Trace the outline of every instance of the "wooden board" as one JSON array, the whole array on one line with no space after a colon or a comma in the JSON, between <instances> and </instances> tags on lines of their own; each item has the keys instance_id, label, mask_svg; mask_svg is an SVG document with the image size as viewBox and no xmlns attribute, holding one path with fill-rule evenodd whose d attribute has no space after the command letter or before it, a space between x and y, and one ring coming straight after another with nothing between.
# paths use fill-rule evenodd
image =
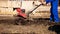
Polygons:
<instances>
[{"instance_id":1,"label":"wooden board","mask_svg":"<svg viewBox=\"0 0 60 34\"><path fill-rule=\"evenodd\" d=\"M14 8L22 6L21 5L20 1L0 1L0 7L11 7Z\"/></svg>"}]
</instances>

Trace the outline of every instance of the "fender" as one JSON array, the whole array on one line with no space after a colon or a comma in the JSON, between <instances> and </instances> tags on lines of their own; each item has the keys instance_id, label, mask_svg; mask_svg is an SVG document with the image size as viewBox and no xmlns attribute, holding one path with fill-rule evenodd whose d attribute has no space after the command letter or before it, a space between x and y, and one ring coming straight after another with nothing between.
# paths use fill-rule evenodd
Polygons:
<instances>
[{"instance_id":1,"label":"fender","mask_svg":"<svg viewBox=\"0 0 60 34\"><path fill-rule=\"evenodd\" d=\"M16 10L17 10L19 16L23 16L21 17L26 18L28 16L24 13L23 13L21 8L17 8Z\"/></svg>"}]
</instances>

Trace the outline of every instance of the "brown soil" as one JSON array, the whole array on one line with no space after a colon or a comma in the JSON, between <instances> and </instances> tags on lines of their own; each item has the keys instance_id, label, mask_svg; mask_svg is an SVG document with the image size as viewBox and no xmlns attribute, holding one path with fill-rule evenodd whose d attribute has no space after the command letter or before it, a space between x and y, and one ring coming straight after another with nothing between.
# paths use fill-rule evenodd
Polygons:
<instances>
[{"instance_id":1,"label":"brown soil","mask_svg":"<svg viewBox=\"0 0 60 34\"><path fill-rule=\"evenodd\" d=\"M24 20L26 21L22 20L22 23L20 19L19 22L17 20L17 24L18 22L19 24L18 26L16 23L16 20L11 19L9 20L5 19L7 20L0 20L0 33L6 34L4 33L13 34L11 33L23 34L56 34L58 32L53 32L56 30L50 29L51 27L50 26L52 25L48 25L49 19L43 19L39 18L41 19L35 19L32 21L28 21ZM53 24L52 27L54 26Z\"/></svg>"}]
</instances>

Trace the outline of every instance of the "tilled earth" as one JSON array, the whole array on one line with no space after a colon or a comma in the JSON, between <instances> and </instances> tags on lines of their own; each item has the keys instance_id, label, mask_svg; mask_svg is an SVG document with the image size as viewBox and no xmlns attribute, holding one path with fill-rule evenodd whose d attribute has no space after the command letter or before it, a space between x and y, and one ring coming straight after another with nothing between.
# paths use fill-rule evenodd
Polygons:
<instances>
[{"instance_id":1,"label":"tilled earth","mask_svg":"<svg viewBox=\"0 0 60 34\"><path fill-rule=\"evenodd\" d=\"M56 25L52 25L52 26L51 25L48 25L49 19L42 19L41 17L40 19L34 19L33 21L30 20L30 21L28 20L26 21L26 20L24 21L24 20L19 20L19 21L16 21L16 20L10 19L8 20L7 18L6 20L0 20L0 32L2 34L2 33L5 34L6 33L7 34L8 33L9 34L17 33L17 34L59 34L55 31L56 28L54 28ZM53 28L52 30L51 28ZM15 23L18 23L18 24ZM19 24L19 25L18 24ZM57 31L58 31L58 30ZM60 31L59 31L60 32Z\"/></svg>"}]
</instances>

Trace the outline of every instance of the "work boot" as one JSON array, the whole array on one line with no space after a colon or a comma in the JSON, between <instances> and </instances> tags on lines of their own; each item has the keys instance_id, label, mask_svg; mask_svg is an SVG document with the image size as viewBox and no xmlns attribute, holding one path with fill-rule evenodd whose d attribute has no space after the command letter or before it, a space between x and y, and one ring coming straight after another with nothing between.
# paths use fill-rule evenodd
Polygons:
<instances>
[{"instance_id":1,"label":"work boot","mask_svg":"<svg viewBox=\"0 0 60 34\"><path fill-rule=\"evenodd\" d=\"M60 25L60 18L58 22L53 21L55 20L51 20L47 23L50 25Z\"/></svg>"},{"instance_id":2,"label":"work boot","mask_svg":"<svg viewBox=\"0 0 60 34\"><path fill-rule=\"evenodd\" d=\"M50 25L60 25L60 22L55 22L51 21L47 23Z\"/></svg>"},{"instance_id":3,"label":"work boot","mask_svg":"<svg viewBox=\"0 0 60 34\"><path fill-rule=\"evenodd\" d=\"M55 22L55 25L60 25L60 18L58 22Z\"/></svg>"},{"instance_id":4,"label":"work boot","mask_svg":"<svg viewBox=\"0 0 60 34\"><path fill-rule=\"evenodd\" d=\"M49 20L48 25L55 25L55 22L54 21L50 21Z\"/></svg>"},{"instance_id":5,"label":"work boot","mask_svg":"<svg viewBox=\"0 0 60 34\"><path fill-rule=\"evenodd\" d=\"M60 25L60 22L55 22L55 25Z\"/></svg>"}]
</instances>

